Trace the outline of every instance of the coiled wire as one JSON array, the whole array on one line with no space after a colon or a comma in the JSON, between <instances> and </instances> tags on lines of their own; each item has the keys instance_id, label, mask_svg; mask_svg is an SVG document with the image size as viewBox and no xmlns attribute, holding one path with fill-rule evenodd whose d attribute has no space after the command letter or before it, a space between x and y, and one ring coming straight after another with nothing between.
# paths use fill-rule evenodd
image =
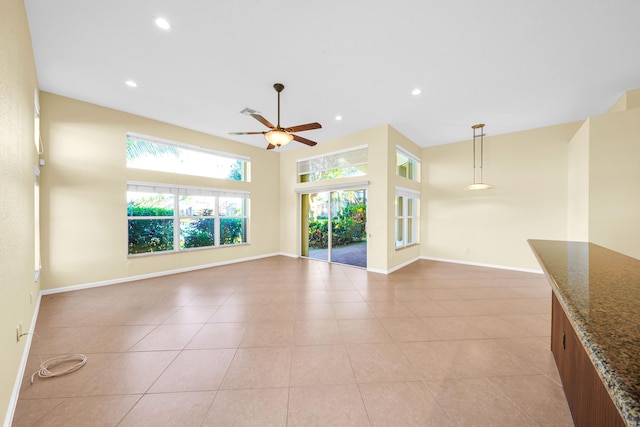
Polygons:
<instances>
[{"instance_id":1,"label":"coiled wire","mask_svg":"<svg viewBox=\"0 0 640 427\"><path fill-rule=\"evenodd\" d=\"M86 356L82 354L70 354L67 355L49 359L41 363L40 369L34 372L31 377L31 383L33 385L36 375L42 378L45 378L61 376L76 371L86 364L87 360ZM51 369L62 364L65 364L76 360L78 362L62 370L58 371L52 371Z\"/></svg>"}]
</instances>

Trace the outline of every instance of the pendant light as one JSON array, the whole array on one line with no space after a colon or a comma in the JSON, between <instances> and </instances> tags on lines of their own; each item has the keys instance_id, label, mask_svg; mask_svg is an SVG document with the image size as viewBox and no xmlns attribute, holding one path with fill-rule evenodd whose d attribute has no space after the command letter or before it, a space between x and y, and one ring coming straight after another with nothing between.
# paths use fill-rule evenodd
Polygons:
<instances>
[{"instance_id":1,"label":"pendant light","mask_svg":"<svg viewBox=\"0 0 640 427\"><path fill-rule=\"evenodd\" d=\"M468 190L483 190L490 189L491 186L483 182L483 159L484 155L483 142L484 133L483 129L486 124L477 124L472 126L473 132L473 183L465 188ZM477 134L479 128L480 146L479 150L480 152L480 159L479 163L480 175L480 181L478 182L476 181L477 171L477 153L476 155L477 139L478 135Z\"/></svg>"}]
</instances>

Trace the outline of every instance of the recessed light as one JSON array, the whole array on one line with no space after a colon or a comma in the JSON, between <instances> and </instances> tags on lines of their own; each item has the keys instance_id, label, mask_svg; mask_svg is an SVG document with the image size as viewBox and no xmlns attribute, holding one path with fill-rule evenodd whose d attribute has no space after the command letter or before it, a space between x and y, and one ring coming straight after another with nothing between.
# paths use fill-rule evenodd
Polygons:
<instances>
[{"instance_id":1,"label":"recessed light","mask_svg":"<svg viewBox=\"0 0 640 427\"><path fill-rule=\"evenodd\" d=\"M132 80L127 80L125 83L127 86L132 87L134 88L138 86L136 82Z\"/></svg>"},{"instance_id":2,"label":"recessed light","mask_svg":"<svg viewBox=\"0 0 640 427\"><path fill-rule=\"evenodd\" d=\"M412 95L416 96L421 94L421 89L417 88L415 88L414 90L413 88Z\"/></svg>"},{"instance_id":3,"label":"recessed light","mask_svg":"<svg viewBox=\"0 0 640 427\"><path fill-rule=\"evenodd\" d=\"M335 115L335 120L339 121L342 120L342 116L338 115L336 117Z\"/></svg>"},{"instance_id":4,"label":"recessed light","mask_svg":"<svg viewBox=\"0 0 640 427\"><path fill-rule=\"evenodd\" d=\"M159 17L155 19L155 25L162 30L167 31L171 29L171 25L170 24L165 18Z\"/></svg>"}]
</instances>

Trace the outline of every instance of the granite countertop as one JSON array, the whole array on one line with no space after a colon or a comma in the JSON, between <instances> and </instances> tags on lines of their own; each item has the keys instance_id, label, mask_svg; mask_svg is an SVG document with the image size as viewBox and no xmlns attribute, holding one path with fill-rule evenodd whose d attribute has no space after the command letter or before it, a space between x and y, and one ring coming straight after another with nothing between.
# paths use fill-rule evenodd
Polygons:
<instances>
[{"instance_id":1,"label":"granite countertop","mask_svg":"<svg viewBox=\"0 0 640 427\"><path fill-rule=\"evenodd\" d=\"M591 243L541 240L529 240L530 245L544 270L558 299L617 408L628 426L640 426L640 260L613 251Z\"/></svg>"}]
</instances>

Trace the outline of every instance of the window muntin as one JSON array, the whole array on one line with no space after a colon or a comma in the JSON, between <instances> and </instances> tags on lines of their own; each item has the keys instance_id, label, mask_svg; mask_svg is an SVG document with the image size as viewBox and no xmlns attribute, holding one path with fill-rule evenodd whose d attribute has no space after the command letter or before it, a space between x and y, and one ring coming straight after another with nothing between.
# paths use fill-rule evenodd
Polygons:
<instances>
[{"instance_id":1,"label":"window muntin","mask_svg":"<svg viewBox=\"0 0 640 427\"><path fill-rule=\"evenodd\" d=\"M247 204L249 200L249 193L241 192L232 192L204 188L169 186L129 183L127 191L127 209L129 234L128 241L128 254L132 255L158 252L177 251L187 249L247 243Z\"/></svg>"},{"instance_id":2,"label":"window muntin","mask_svg":"<svg viewBox=\"0 0 640 427\"><path fill-rule=\"evenodd\" d=\"M396 147L396 175L402 177L418 182L420 182L420 159L416 157L399 147Z\"/></svg>"},{"instance_id":3,"label":"window muntin","mask_svg":"<svg viewBox=\"0 0 640 427\"><path fill-rule=\"evenodd\" d=\"M181 143L166 141L160 141L150 137L129 133L127 137L127 167L173 173L239 181L250 182L250 162L248 158Z\"/></svg>"},{"instance_id":4,"label":"window muntin","mask_svg":"<svg viewBox=\"0 0 640 427\"><path fill-rule=\"evenodd\" d=\"M368 174L368 147L364 146L338 152L330 153L325 155L307 159L302 159L297 162L298 176L298 182L307 182L336 179L357 176L362 176Z\"/></svg>"},{"instance_id":5,"label":"window muntin","mask_svg":"<svg viewBox=\"0 0 640 427\"><path fill-rule=\"evenodd\" d=\"M395 240L396 249L418 243L418 228L419 202L420 194L409 190L404 190L396 189Z\"/></svg>"}]
</instances>

